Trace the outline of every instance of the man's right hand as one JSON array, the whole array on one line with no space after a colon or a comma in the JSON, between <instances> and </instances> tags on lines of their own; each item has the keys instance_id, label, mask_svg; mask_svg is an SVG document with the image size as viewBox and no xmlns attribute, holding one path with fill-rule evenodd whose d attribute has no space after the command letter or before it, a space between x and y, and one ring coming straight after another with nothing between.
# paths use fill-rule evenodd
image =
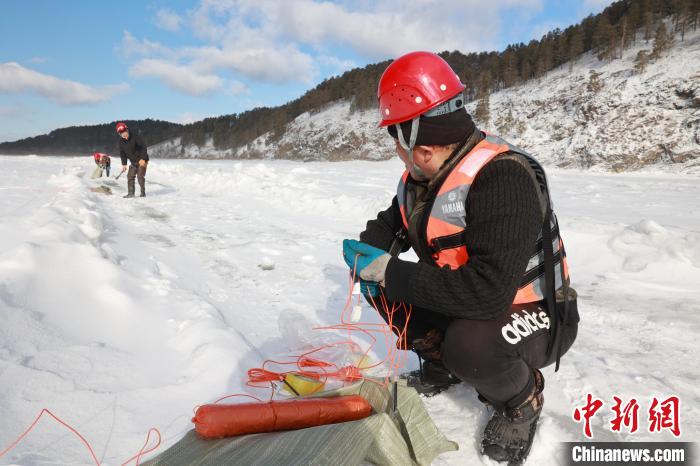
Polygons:
<instances>
[{"instance_id":1,"label":"man's right hand","mask_svg":"<svg viewBox=\"0 0 700 466\"><path fill-rule=\"evenodd\" d=\"M127 165L122 165L122 171L126 171L127 169Z\"/></svg>"}]
</instances>

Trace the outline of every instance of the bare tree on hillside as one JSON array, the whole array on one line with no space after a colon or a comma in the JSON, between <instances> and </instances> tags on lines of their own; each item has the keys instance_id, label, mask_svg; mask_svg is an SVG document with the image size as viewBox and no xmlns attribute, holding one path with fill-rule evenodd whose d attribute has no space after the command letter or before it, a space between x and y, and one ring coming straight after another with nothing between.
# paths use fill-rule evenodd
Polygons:
<instances>
[{"instance_id":1,"label":"bare tree on hillside","mask_svg":"<svg viewBox=\"0 0 700 466\"><path fill-rule=\"evenodd\" d=\"M644 40L648 43L652 36L653 27L655 20L655 14L651 11L646 11L644 15Z\"/></svg>"},{"instance_id":2,"label":"bare tree on hillside","mask_svg":"<svg viewBox=\"0 0 700 466\"><path fill-rule=\"evenodd\" d=\"M631 31L631 44L636 44L636 34L639 29L643 26L643 15L638 2L632 2L628 11L629 22L629 26Z\"/></svg>"},{"instance_id":3,"label":"bare tree on hillside","mask_svg":"<svg viewBox=\"0 0 700 466\"><path fill-rule=\"evenodd\" d=\"M589 75L589 80L587 84L587 90L593 93L596 93L602 89L603 85L600 79L601 74L594 70L590 70Z\"/></svg>"},{"instance_id":4,"label":"bare tree on hillside","mask_svg":"<svg viewBox=\"0 0 700 466\"><path fill-rule=\"evenodd\" d=\"M473 116L479 125L479 126L483 128L487 128L489 123L490 117L490 94L487 90L479 99Z\"/></svg>"},{"instance_id":5,"label":"bare tree on hillside","mask_svg":"<svg viewBox=\"0 0 700 466\"><path fill-rule=\"evenodd\" d=\"M620 21L619 30L620 28L620 33L619 54L616 58L622 58L623 54L623 50L629 46L630 40L630 35L628 32L628 19L625 15Z\"/></svg>"},{"instance_id":6,"label":"bare tree on hillside","mask_svg":"<svg viewBox=\"0 0 700 466\"><path fill-rule=\"evenodd\" d=\"M639 73L643 73L645 70L649 60L649 50L640 50L637 54L635 61L635 68Z\"/></svg>"},{"instance_id":7,"label":"bare tree on hillside","mask_svg":"<svg viewBox=\"0 0 700 466\"><path fill-rule=\"evenodd\" d=\"M575 63L584 50L583 39L583 33L581 29L577 27L572 34L569 41L569 51L568 55L569 63L569 71L571 72Z\"/></svg>"},{"instance_id":8,"label":"bare tree on hillside","mask_svg":"<svg viewBox=\"0 0 700 466\"><path fill-rule=\"evenodd\" d=\"M479 85L477 106L473 115L477 122L483 127L487 127L490 119L490 96L492 81L491 75L488 71L481 75Z\"/></svg>"},{"instance_id":9,"label":"bare tree on hillside","mask_svg":"<svg viewBox=\"0 0 700 466\"><path fill-rule=\"evenodd\" d=\"M603 16L598 21L593 37L595 48L599 60L607 60L609 61L616 57L617 33L614 27L610 23L607 17Z\"/></svg>"},{"instance_id":10,"label":"bare tree on hillside","mask_svg":"<svg viewBox=\"0 0 700 466\"><path fill-rule=\"evenodd\" d=\"M679 32L681 37L681 42L683 42L686 31L692 21L691 2L688 0L674 0L675 12L673 16L674 28L674 32ZM693 2L697 4L697 1Z\"/></svg>"},{"instance_id":11,"label":"bare tree on hillside","mask_svg":"<svg viewBox=\"0 0 700 466\"><path fill-rule=\"evenodd\" d=\"M658 59L665 52L670 49L673 44L673 36L668 31L664 22L661 21L656 31L654 39L654 43L651 55L649 56L653 59Z\"/></svg>"}]
</instances>

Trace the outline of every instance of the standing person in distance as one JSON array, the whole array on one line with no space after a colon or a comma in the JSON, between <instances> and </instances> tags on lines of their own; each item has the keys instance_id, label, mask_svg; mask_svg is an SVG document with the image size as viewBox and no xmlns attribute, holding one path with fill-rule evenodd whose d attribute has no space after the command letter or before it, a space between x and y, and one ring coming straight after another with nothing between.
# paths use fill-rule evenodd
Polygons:
<instances>
[{"instance_id":1,"label":"standing person in distance","mask_svg":"<svg viewBox=\"0 0 700 466\"><path fill-rule=\"evenodd\" d=\"M131 198L135 197L135 178L138 178L138 182L140 187L140 197L146 197L145 186L145 177L149 159L147 151L147 147L142 138L138 135L130 133L129 129L125 123L119 122L116 126L116 130L120 137L119 146L123 172L127 169L127 158L131 163L128 169L127 179L128 193L124 198Z\"/></svg>"}]
</instances>

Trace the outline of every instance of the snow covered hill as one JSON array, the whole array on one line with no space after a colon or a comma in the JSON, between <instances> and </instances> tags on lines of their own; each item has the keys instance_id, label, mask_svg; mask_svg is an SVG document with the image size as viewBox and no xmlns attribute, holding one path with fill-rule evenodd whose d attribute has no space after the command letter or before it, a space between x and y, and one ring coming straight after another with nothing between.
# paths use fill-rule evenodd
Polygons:
<instances>
[{"instance_id":1,"label":"snow covered hill","mask_svg":"<svg viewBox=\"0 0 700 466\"><path fill-rule=\"evenodd\" d=\"M490 121L480 123L482 128L511 139L515 143L530 151L545 163L566 167L592 168L616 171L636 170L648 166L664 167L671 171L700 173L700 31L687 35L682 43L677 36L675 46L669 53L649 65L642 74L635 71L634 60L639 50L650 49L652 45L639 38L635 47L625 50L623 58L607 63L587 54L580 58L571 71L566 65L537 80L492 94L490 101ZM222 151L216 150L210 140L203 146L182 146L179 139L164 142L151 150L159 156L222 158L277 158L305 160L387 159L394 153L385 131L376 128L377 116L376 111L350 112L350 102L341 101L312 113L304 113L290 123L283 134L266 133L244 147ZM589 90L590 70L600 73L601 90ZM476 106L474 101L468 108L472 113Z\"/></svg>"},{"instance_id":2,"label":"snow covered hill","mask_svg":"<svg viewBox=\"0 0 700 466\"><path fill-rule=\"evenodd\" d=\"M585 56L574 67L572 72L565 68L554 71L539 81L494 94L491 99L491 121L487 128L511 140L535 154L544 162L564 167L597 168L616 171L633 170L652 165L663 166L670 170L700 173L700 32L688 36L667 54L651 65L641 74L634 70L634 60L639 50L649 50L652 46L639 39L637 46L625 51L623 58L606 64L589 55ZM601 89L596 91L589 88L591 69L600 74Z\"/></svg>"},{"instance_id":3,"label":"snow covered hill","mask_svg":"<svg viewBox=\"0 0 700 466\"><path fill-rule=\"evenodd\" d=\"M0 452L21 433L45 407L83 433L103 465L118 465L140 450L150 426L163 432L162 450L176 441L191 427L192 407L229 393L266 394L244 387L245 371L271 357L288 354L323 337L311 327L337 323L348 293L346 268L341 257L341 239L356 236L369 218L388 205L402 168L399 160L336 162L155 160L149 168L149 198L126 201L124 180L89 180L92 162L84 158L0 157L4 175L0 185ZM592 421L596 440L675 440L669 432L649 433L642 413L653 397L680 396L682 440L695 441L700 434L700 399L697 387L700 329L700 214L698 178L680 174L596 174L587 170L550 170L550 177L567 249L574 287L579 291L582 321L577 342L556 374L546 368L545 408L529 465L557 465L558 441L582 440L582 428L570 415L589 393L605 401L605 409ZM447 437L458 442L461 450L440 455L435 465L493 464L479 456L476 438L488 416L470 388L459 386L425 402L431 415ZM63 427L48 418L41 421L0 463L30 465L94 464L84 445ZM633 435L610 431L612 396L640 400L640 431ZM113 190L111 196L89 191L100 186ZM366 305L363 314L379 321Z\"/></svg>"}]
</instances>

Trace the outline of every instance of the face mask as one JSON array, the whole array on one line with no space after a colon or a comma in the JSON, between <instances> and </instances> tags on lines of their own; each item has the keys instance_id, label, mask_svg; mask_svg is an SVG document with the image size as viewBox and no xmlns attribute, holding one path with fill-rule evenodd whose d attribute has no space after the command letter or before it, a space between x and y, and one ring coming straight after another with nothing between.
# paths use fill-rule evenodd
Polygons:
<instances>
[{"instance_id":1,"label":"face mask","mask_svg":"<svg viewBox=\"0 0 700 466\"><path fill-rule=\"evenodd\" d=\"M411 125L411 131L408 144L404 137L400 124L396 124L397 134L400 145L407 152L408 158L408 169L414 179L420 181L426 181L428 178L421 168L416 165L413 156L413 151L417 137L419 126L420 115L412 120Z\"/></svg>"}]
</instances>

